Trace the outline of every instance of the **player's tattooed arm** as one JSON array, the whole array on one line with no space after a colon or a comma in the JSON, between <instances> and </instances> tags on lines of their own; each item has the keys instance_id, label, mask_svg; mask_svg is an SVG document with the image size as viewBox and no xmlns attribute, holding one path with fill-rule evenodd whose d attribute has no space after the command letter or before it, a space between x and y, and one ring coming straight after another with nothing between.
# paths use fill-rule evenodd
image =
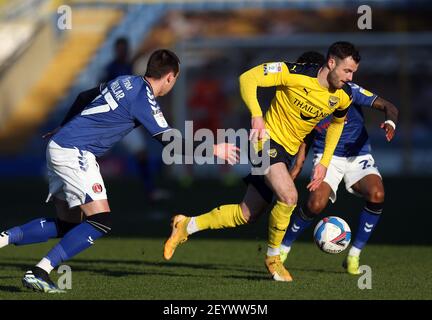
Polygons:
<instances>
[{"instance_id":1,"label":"player's tattooed arm","mask_svg":"<svg viewBox=\"0 0 432 320\"><path fill-rule=\"evenodd\" d=\"M311 146L312 146L315 135L315 130L311 130L313 131L305 137L304 142L300 145L299 150L296 156L294 163L289 171L291 176L293 180L300 174L304 164L304 162L306 158Z\"/></svg>"},{"instance_id":2,"label":"player's tattooed arm","mask_svg":"<svg viewBox=\"0 0 432 320\"><path fill-rule=\"evenodd\" d=\"M372 107L378 110L385 112L385 120L380 126L385 132L387 141L391 141L394 136L396 127L398 120L399 111L392 103L378 96L373 103Z\"/></svg>"}]
</instances>

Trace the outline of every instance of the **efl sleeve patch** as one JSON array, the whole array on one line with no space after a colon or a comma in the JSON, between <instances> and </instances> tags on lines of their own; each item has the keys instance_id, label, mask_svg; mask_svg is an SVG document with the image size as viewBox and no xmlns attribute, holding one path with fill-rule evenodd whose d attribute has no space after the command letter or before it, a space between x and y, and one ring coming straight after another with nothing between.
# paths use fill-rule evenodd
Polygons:
<instances>
[{"instance_id":1,"label":"efl sleeve patch","mask_svg":"<svg viewBox=\"0 0 432 320\"><path fill-rule=\"evenodd\" d=\"M275 63L267 63L263 65L264 76L270 73L277 73L282 72L282 64L281 62L277 62Z\"/></svg>"},{"instance_id":2,"label":"efl sleeve patch","mask_svg":"<svg viewBox=\"0 0 432 320\"><path fill-rule=\"evenodd\" d=\"M353 103L360 106L368 107L372 106L372 105L375 100L377 96L373 93L356 84L350 82L350 86L352 90L353 98Z\"/></svg>"},{"instance_id":3,"label":"efl sleeve patch","mask_svg":"<svg viewBox=\"0 0 432 320\"><path fill-rule=\"evenodd\" d=\"M372 97L374 94L371 92L361 87L360 88L359 92L368 97Z\"/></svg>"}]
</instances>

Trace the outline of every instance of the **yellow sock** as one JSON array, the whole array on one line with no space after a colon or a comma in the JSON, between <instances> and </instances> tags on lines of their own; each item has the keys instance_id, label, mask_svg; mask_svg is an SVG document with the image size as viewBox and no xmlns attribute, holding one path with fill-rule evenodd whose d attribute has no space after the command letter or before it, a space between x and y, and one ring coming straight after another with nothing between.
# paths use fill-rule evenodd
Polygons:
<instances>
[{"instance_id":1,"label":"yellow sock","mask_svg":"<svg viewBox=\"0 0 432 320\"><path fill-rule=\"evenodd\" d=\"M281 244L287 228L289 224L292 213L296 205L290 206L284 203L277 201L275 205L271 211L269 219L269 224L268 228L269 232L268 245L271 248L278 248Z\"/></svg>"},{"instance_id":2,"label":"yellow sock","mask_svg":"<svg viewBox=\"0 0 432 320\"><path fill-rule=\"evenodd\" d=\"M199 216L195 217L196 224L199 230L212 229L218 229L234 227L245 224L248 222L244 219L241 208L239 204L232 204L230 205L226 205L220 206L207 213L203 214Z\"/></svg>"}]
</instances>

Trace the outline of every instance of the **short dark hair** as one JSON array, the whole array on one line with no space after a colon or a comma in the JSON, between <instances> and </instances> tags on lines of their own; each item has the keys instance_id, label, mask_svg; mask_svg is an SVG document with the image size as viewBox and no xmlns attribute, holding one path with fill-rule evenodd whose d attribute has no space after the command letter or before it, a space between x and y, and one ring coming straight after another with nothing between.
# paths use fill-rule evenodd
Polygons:
<instances>
[{"instance_id":1,"label":"short dark hair","mask_svg":"<svg viewBox=\"0 0 432 320\"><path fill-rule=\"evenodd\" d=\"M148 61L147 68L145 75L147 77L159 79L170 72L174 72L175 77L178 74L179 70L180 61L176 54L169 50L165 49L161 49L153 52L150 57Z\"/></svg>"},{"instance_id":2,"label":"short dark hair","mask_svg":"<svg viewBox=\"0 0 432 320\"><path fill-rule=\"evenodd\" d=\"M339 41L341 42L336 42L331 45L328 50L327 57L327 62L331 57L336 57L340 59L344 59L351 56L356 63L359 63L361 59L359 52L352 43L347 42L343 41Z\"/></svg>"},{"instance_id":3,"label":"short dark hair","mask_svg":"<svg viewBox=\"0 0 432 320\"><path fill-rule=\"evenodd\" d=\"M299 63L312 63L320 65L320 66L324 64L325 63L325 59L324 55L316 51L306 51L308 52L304 52L301 56L299 56L296 62Z\"/></svg>"}]
</instances>

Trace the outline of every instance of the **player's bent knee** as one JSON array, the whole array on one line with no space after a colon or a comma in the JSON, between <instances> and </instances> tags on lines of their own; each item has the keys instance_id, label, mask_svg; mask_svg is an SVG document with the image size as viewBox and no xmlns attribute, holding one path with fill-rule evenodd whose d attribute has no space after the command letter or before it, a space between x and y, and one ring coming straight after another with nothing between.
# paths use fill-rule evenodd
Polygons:
<instances>
[{"instance_id":1,"label":"player's bent knee","mask_svg":"<svg viewBox=\"0 0 432 320\"><path fill-rule=\"evenodd\" d=\"M243 217L248 224L251 223L255 222L261 214L261 211L263 210L258 210L254 208L250 208L246 205L247 204L243 202L241 203L240 204L240 209L241 207Z\"/></svg>"},{"instance_id":2,"label":"player's bent knee","mask_svg":"<svg viewBox=\"0 0 432 320\"><path fill-rule=\"evenodd\" d=\"M307 204L307 212L310 214L314 215L318 215L324 210L326 203L325 201L322 201L318 199L312 199L314 200L309 200Z\"/></svg>"},{"instance_id":3,"label":"player's bent knee","mask_svg":"<svg viewBox=\"0 0 432 320\"><path fill-rule=\"evenodd\" d=\"M292 193L290 194L277 196L278 201L279 201L287 205L288 206L293 206L297 205L298 198L297 193Z\"/></svg>"},{"instance_id":4,"label":"player's bent knee","mask_svg":"<svg viewBox=\"0 0 432 320\"><path fill-rule=\"evenodd\" d=\"M380 203L384 202L385 195L384 190L382 190L378 188L375 188L369 191L367 195L367 201L376 203Z\"/></svg>"},{"instance_id":5,"label":"player's bent knee","mask_svg":"<svg viewBox=\"0 0 432 320\"><path fill-rule=\"evenodd\" d=\"M101 231L105 234L108 234L111 230L112 226L112 222L111 213L109 212L103 212L88 217L86 218L86 222L90 224L97 229Z\"/></svg>"}]
</instances>

